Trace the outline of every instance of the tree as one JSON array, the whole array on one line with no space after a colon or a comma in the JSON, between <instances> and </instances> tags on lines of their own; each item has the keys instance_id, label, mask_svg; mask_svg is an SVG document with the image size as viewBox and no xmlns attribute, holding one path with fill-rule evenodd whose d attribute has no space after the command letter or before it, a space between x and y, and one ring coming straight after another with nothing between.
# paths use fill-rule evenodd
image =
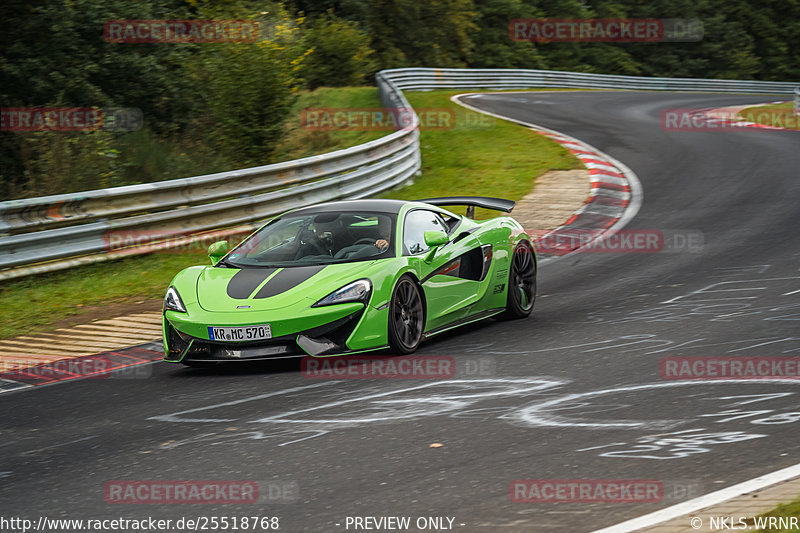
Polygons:
<instances>
[{"instance_id":1,"label":"tree","mask_svg":"<svg viewBox=\"0 0 800 533\"><path fill-rule=\"evenodd\" d=\"M360 85L371 82L376 69L373 50L369 47L369 36L358 28L358 24L339 19L330 13L318 18L303 37L303 47L310 51L303 61L300 73L308 88L313 89L322 86L335 86Z\"/></svg>"},{"instance_id":2,"label":"tree","mask_svg":"<svg viewBox=\"0 0 800 533\"><path fill-rule=\"evenodd\" d=\"M282 124L289 111L298 87L298 72L302 66L303 54L298 23L281 11L270 18L273 29L271 37L254 43L213 44L199 50L199 61L191 65L192 77L198 89L193 96L196 103L194 114L195 123L203 132L203 138L219 151L233 155L239 166L266 164L282 131Z\"/></svg>"},{"instance_id":3,"label":"tree","mask_svg":"<svg viewBox=\"0 0 800 533\"><path fill-rule=\"evenodd\" d=\"M475 3L477 15L475 23L477 28L471 35L474 47L469 57L470 66L476 68L546 68L546 62L533 43L511 41L508 31L510 21L517 19L524 19L540 17L542 12L536 8L527 4L522 0L486 0Z\"/></svg>"},{"instance_id":4,"label":"tree","mask_svg":"<svg viewBox=\"0 0 800 533\"><path fill-rule=\"evenodd\" d=\"M473 45L471 34L478 29L475 20L477 15L472 0L428 0L421 2L414 0L373 0L367 25L372 39L372 47L376 52L380 68L393 68L411 66L444 67L467 67Z\"/></svg>"}]
</instances>

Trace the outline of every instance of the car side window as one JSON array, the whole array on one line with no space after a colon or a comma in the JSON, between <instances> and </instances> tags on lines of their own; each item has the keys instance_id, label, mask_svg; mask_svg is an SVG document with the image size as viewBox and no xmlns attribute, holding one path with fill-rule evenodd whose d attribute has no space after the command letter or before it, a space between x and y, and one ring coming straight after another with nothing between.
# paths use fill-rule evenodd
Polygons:
<instances>
[{"instance_id":1,"label":"car side window","mask_svg":"<svg viewBox=\"0 0 800 533\"><path fill-rule=\"evenodd\" d=\"M446 214L441 214L440 212L440 216L444 222L448 229L448 233L450 232L459 224L460 220L458 217L450 216Z\"/></svg>"},{"instance_id":2,"label":"car side window","mask_svg":"<svg viewBox=\"0 0 800 533\"><path fill-rule=\"evenodd\" d=\"M437 214L431 211L425 210L415 210L408 213L405 218L404 232L403 236L404 252L407 255L415 255L429 251L429 247L425 244L424 235L424 231L437 230L447 233L448 229Z\"/></svg>"}]
</instances>

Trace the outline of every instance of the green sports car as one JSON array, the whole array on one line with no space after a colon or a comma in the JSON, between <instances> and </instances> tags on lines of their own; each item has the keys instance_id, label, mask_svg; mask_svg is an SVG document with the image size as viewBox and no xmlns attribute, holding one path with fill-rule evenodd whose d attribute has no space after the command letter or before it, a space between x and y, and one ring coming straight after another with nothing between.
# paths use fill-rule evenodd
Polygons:
<instances>
[{"instance_id":1,"label":"green sports car","mask_svg":"<svg viewBox=\"0 0 800 533\"><path fill-rule=\"evenodd\" d=\"M229 252L225 240L208 247L212 265L188 267L176 275L166 293L163 309L164 360L193 366L203 366L217 362L311 356L343 355L388 348L401 355L413 352L424 339L461 325L496 315L512 318L526 318L533 308L536 292L537 259L531 240L518 223L507 215L481 221L473 220L475 206L510 212L515 202L495 198L473 197L451 197L412 201L384 200L353 200L332 202L294 210L274 218ZM466 216L455 215L439 206L467 205Z\"/></svg>"}]
</instances>

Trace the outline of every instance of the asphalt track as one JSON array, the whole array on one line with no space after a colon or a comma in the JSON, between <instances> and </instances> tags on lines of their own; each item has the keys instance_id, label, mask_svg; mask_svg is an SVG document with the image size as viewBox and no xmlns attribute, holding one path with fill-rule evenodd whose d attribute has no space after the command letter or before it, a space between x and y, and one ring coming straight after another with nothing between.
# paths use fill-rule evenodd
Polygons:
<instances>
[{"instance_id":1,"label":"asphalt track","mask_svg":"<svg viewBox=\"0 0 800 533\"><path fill-rule=\"evenodd\" d=\"M216 516L278 516L283 531L346 531L347 516L447 516L459 531L591 531L800 462L800 381L679 382L662 379L659 365L666 356L800 356L800 133L779 131L665 132L659 126L659 111L665 108L700 108L770 101L777 97L620 92L552 92L468 97L471 105L557 130L589 143L629 166L642 182L645 202L628 229L701 232L703 250L626 254L576 254L544 265L540 272L540 296L533 318L519 322L486 321L425 344L419 353L453 356L464 379L440 381L350 380L336 382L305 379L293 362L202 371L156 363L139 379L87 379L0 395L0 507L2 516L78 518ZM287 483L300 491L295 502L242 505L118 505L105 502L102 489L109 480L211 480ZM515 503L509 499L509 484L516 479L643 479L663 482L665 497L653 503Z\"/></svg>"}]
</instances>

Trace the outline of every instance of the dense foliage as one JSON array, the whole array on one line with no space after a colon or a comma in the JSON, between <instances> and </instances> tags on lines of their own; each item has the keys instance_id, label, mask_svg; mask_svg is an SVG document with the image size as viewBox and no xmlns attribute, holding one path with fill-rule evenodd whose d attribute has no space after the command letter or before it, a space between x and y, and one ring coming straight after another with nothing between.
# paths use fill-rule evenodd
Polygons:
<instances>
[{"instance_id":1,"label":"dense foliage","mask_svg":"<svg viewBox=\"0 0 800 533\"><path fill-rule=\"evenodd\" d=\"M318 87L370 84L377 69L407 66L537 68L640 75L800 81L800 0L178 0L6 0L3 7L4 30L0 38L0 103L4 108L42 106L111 106L141 109L145 127L135 132L96 131L88 133L30 132L0 132L0 200L172 178L270 162L297 92ZM514 18L695 18L703 21L706 35L700 43L547 43L513 42L508 35L508 22ZM102 34L105 21L121 19L241 19L261 22L261 38L255 43L171 44L108 43Z\"/></svg>"}]
</instances>

